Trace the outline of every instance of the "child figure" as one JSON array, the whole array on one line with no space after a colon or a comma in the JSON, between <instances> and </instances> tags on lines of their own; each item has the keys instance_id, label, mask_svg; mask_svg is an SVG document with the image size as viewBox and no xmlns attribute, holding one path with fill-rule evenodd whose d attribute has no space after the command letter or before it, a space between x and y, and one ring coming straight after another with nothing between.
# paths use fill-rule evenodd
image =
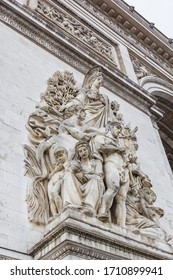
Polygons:
<instances>
[{"instance_id":1,"label":"child figure","mask_svg":"<svg viewBox=\"0 0 173 280\"><path fill-rule=\"evenodd\" d=\"M59 147L56 151L56 152L55 156L57 161L54 169L49 175L48 191L48 195L50 204L50 209L53 216L54 217L58 215L62 211L63 205L62 199L60 195L61 191L61 187L63 183L63 179L65 170L65 165L69 164L68 163L68 153L66 149L62 147Z\"/></svg>"},{"instance_id":2,"label":"child figure","mask_svg":"<svg viewBox=\"0 0 173 280\"><path fill-rule=\"evenodd\" d=\"M68 154L67 150L63 147L58 147L56 150L55 156L56 160L56 164L53 171L50 173L49 177L50 179L48 185L48 194L50 206L51 213L53 217L54 218L67 208L80 209L81 207L81 196L82 196L80 188L79 183L75 176L75 173L79 173L81 171L79 167L75 164L74 160L69 162L68 158Z\"/></svg>"}]
</instances>

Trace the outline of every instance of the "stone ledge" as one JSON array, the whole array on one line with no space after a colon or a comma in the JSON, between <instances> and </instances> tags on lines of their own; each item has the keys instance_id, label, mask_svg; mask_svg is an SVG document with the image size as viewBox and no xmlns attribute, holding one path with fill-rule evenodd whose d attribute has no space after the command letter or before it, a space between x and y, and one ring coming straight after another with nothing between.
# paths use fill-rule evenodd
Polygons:
<instances>
[{"instance_id":1,"label":"stone ledge","mask_svg":"<svg viewBox=\"0 0 173 280\"><path fill-rule=\"evenodd\" d=\"M169 245L158 240L156 240L140 235L135 234L128 230L109 223L103 223L95 218L88 217L78 211L70 209L68 209L49 224L46 227L43 239L30 249L29 253L36 259L59 259L70 258L70 255L80 257L83 259L137 259L173 259L173 248Z\"/></svg>"}]
</instances>

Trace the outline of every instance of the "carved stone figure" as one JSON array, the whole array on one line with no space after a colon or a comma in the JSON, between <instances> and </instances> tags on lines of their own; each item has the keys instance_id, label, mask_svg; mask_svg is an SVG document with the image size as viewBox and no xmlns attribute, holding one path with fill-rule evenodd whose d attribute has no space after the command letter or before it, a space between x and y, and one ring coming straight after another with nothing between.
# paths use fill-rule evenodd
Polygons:
<instances>
[{"instance_id":1,"label":"carved stone figure","mask_svg":"<svg viewBox=\"0 0 173 280\"><path fill-rule=\"evenodd\" d=\"M113 223L119 226L128 228L136 233L144 234L152 238L160 238L165 241L169 239L166 234L159 226L159 219L164 214L162 209L153 205L156 199L152 184L148 176L143 173L137 160L137 152L138 146L136 134L138 128L131 129L129 124L124 124L123 115L119 112L120 106L116 100L110 102L109 97L99 91L103 82L102 68L95 66L85 76L82 88L78 89L72 73L67 72L56 72L50 80L49 78L47 91L41 95L41 100L36 107L36 111L29 116L27 126L30 144L24 146L25 156L25 167L28 178L27 199L28 217L31 222L45 224L49 222L68 208L75 208L83 214L96 218L105 223ZM69 19L63 17L65 27Z\"/></svg>"},{"instance_id":2,"label":"carved stone figure","mask_svg":"<svg viewBox=\"0 0 173 280\"><path fill-rule=\"evenodd\" d=\"M75 174L77 179L78 179L81 184L80 189L81 187L81 193L82 197L81 201L83 208L83 213L84 213L90 216L96 216L99 207L101 202L101 198L105 189L103 181L103 170L101 161L97 159L92 158L91 152L91 148L87 142L78 142L75 147L75 157L79 160L75 163L79 166L80 170L81 171Z\"/></svg>"},{"instance_id":3,"label":"carved stone figure","mask_svg":"<svg viewBox=\"0 0 173 280\"><path fill-rule=\"evenodd\" d=\"M98 132L91 142L92 142L93 151L95 152L95 156L99 158L99 155L97 155L97 151L102 157L103 161L104 175L104 179L106 187L105 193L103 194L101 206L99 210L98 219L105 221L110 219L110 215L109 211L112 205L114 198L118 191L120 187L120 183L121 179L120 178L123 171L124 161L124 153L125 151L124 146L119 145L119 139L118 139L121 129L120 123L116 122L112 122L107 125L106 129L98 129L97 132ZM117 209L117 220L120 214Z\"/></svg>"},{"instance_id":4,"label":"carved stone figure","mask_svg":"<svg viewBox=\"0 0 173 280\"><path fill-rule=\"evenodd\" d=\"M126 199L127 214L127 218L126 223L127 227L131 229L133 232L137 233L141 233L151 238L164 240L165 241L169 241L171 237L167 235L165 231L161 229L158 222L158 218L162 217L164 212L161 208L155 207L152 206L156 199L156 195L155 194L151 189L150 187L144 187L139 190L131 191L128 192L127 201Z\"/></svg>"},{"instance_id":5,"label":"carved stone figure","mask_svg":"<svg viewBox=\"0 0 173 280\"><path fill-rule=\"evenodd\" d=\"M150 76L157 76L150 70L152 69L150 69L141 63L138 59L131 56L131 58L134 69L136 75L138 80L142 79L143 77Z\"/></svg>"},{"instance_id":6,"label":"carved stone figure","mask_svg":"<svg viewBox=\"0 0 173 280\"><path fill-rule=\"evenodd\" d=\"M83 86L76 98L75 98L69 102L64 106L61 106L60 110L61 112L67 108L68 108L75 105L82 105L86 113L85 124L88 127L93 126L98 128L101 127L105 127L112 116L111 117L112 112L110 107L110 103L108 97L105 95L100 93L100 88L102 84L103 80L103 75L102 77L101 69L98 67L93 67L87 74L84 79Z\"/></svg>"},{"instance_id":7,"label":"carved stone figure","mask_svg":"<svg viewBox=\"0 0 173 280\"><path fill-rule=\"evenodd\" d=\"M76 107L65 110L64 115L65 120L60 123L59 128L59 133L66 133L70 135L74 138L80 141L80 140L84 140L88 141L90 139L88 135L83 131L83 127L82 127L86 117L86 113L84 109L83 108L79 106L74 106ZM72 116L71 114L72 112Z\"/></svg>"},{"instance_id":8,"label":"carved stone figure","mask_svg":"<svg viewBox=\"0 0 173 280\"><path fill-rule=\"evenodd\" d=\"M55 155L55 157L57 161L55 166L53 170L49 175L48 177L49 181L48 186L48 194L50 206L50 209L53 216L56 216L56 214L61 213L63 207L62 200L61 195L60 197L61 192L61 188L64 182L63 183L64 180L65 168L67 164L68 156L67 150L63 148L57 148Z\"/></svg>"},{"instance_id":9,"label":"carved stone figure","mask_svg":"<svg viewBox=\"0 0 173 280\"><path fill-rule=\"evenodd\" d=\"M50 173L49 177L50 179L48 185L48 193L50 205L50 209L54 218L56 215L61 213L66 207L79 208L81 207L81 190L79 185L74 175L75 173L79 173L81 171L80 167L75 164L74 162L70 162L68 158L68 153L66 149L62 147L56 147L56 148L54 152L56 159L56 164L53 171Z\"/></svg>"}]
</instances>

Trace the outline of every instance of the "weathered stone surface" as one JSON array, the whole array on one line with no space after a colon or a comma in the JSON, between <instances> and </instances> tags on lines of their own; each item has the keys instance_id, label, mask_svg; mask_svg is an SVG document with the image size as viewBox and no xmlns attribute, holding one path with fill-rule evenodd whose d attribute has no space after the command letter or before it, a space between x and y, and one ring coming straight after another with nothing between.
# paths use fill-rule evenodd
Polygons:
<instances>
[{"instance_id":1,"label":"weathered stone surface","mask_svg":"<svg viewBox=\"0 0 173 280\"><path fill-rule=\"evenodd\" d=\"M95 63L104 66L105 80L104 87L99 91L108 97L111 102L115 100L120 104L120 112L123 116L125 125L131 122L131 128L139 127L136 134L139 147L137 151L138 161L140 165L140 171L148 175L152 183L154 192L158 195L154 206L161 217L163 213L160 206L164 209L164 216L160 220L160 228L164 229L170 235L173 230L173 220L172 216L173 210L172 202L173 196L173 179L171 170L157 129L154 128L150 118L151 107L156 103L148 92L138 85L128 51L129 42L131 41L134 49L137 41L114 23L110 19L110 23L117 32L111 40L112 33L106 33L101 22L95 27L89 21L86 28L91 28L92 32L98 36L98 40L107 41L108 46L114 45L116 50L115 57L117 68L110 60L105 64L106 56L96 51L89 52L89 44L77 43L77 35L69 37L64 35L63 27L57 36L56 28L51 29L51 25L47 24L49 20L44 18L44 22L34 8L18 5L25 1L18 1L3 1L0 10L1 23L0 66L1 83L0 88L0 126L1 130L0 141L0 175L1 179L0 192L0 246L8 250L0 249L1 258L28 259L33 257L27 253L39 240L43 244L46 238L52 237L48 233L44 235L45 226L29 223L27 219L26 198L26 190L27 180L23 174L24 157L22 148L24 144L29 145L25 126L40 99L40 93L45 92L47 80L57 71L63 72L67 70L74 75L77 88L81 89L84 75ZM154 240L155 248L154 254L150 248L151 240L141 232L141 236L116 226L111 223L103 223L96 217L89 217L80 211L78 214L73 208L73 216L69 219L68 208L62 215L63 233L59 227L61 223L60 217L56 218L48 227L54 224L53 231L57 229L65 242L70 234L70 242L63 243L59 240L57 241L61 249L61 254L54 258L91 258L100 259L107 240L102 241L103 246L99 247L97 240L92 235L93 243L89 241L83 243L82 247L79 246L80 235L75 239L74 227L66 226L64 220L72 221L73 226L79 227L83 236L85 230L84 221L93 227L98 226L95 230L96 237L99 230L99 236L105 238L104 231L108 234L110 226L117 232L116 236L111 232L109 244L115 239L118 243L117 237L126 244L129 237L137 251L135 253L127 250L127 255L122 254L123 242L118 249L120 253L116 256L115 250L110 246L104 258L145 258L150 259L161 258L170 259L172 250L169 243ZM147 56L146 65L150 65L153 57L153 67L157 67L157 75L160 70L161 76L169 81L172 69L168 67L168 62L164 62L163 70L158 66L163 64L163 60L140 44L133 51L133 56L140 51ZM57 123L50 120L47 130L43 134L49 138L49 133L57 130ZM105 25L107 17L100 11L96 15L97 19L101 18ZM73 130L75 119L64 129L61 124L61 130ZM74 133L78 136L86 137L80 129L80 123ZM156 107L152 117L156 122L159 115ZM89 249L95 243L97 250L91 254ZM48 258L45 252L40 251L41 257ZM65 12L71 10L66 1ZM139 211L138 206L134 209L130 209L131 218L133 214L131 210ZM75 217L79 217L80 225L76 221ZM52 183L56 179L52 173ZM139 247L142 241L143 252ZM173 90L168 85L169 93ZM133 242L138 239L139 245ZM144 87L148 90L149 83ZM87 23L82 19L82 25ZM57 209L51 217L57 214ZM39 249L36 255L39 259ZM89 4L88 9L93 12ZM81 21L79 14L77 20ZM86 1L79 2L83 5ZM119 37L122 31L122 39ZM165 87L161 87L164 93ZM134 205L140 202L136 200ZM60 224L56 225L55 220ZM100 229L101 225L105 230Z\"/></svg>"},{"instance_id":2,"label":"weathered stone surface","mask_svg":"<svg viewBox=\"0 0 173 280\"><path fill-rule=\"evenodd\" d=\"M130 231L112 224L106 224L100 221L99 222L94 218L88 217L84 214L81 215L77 210L66 209L63 214L59 216L46 227L43 239L34 246L29 252L35 259L47 259L51 260L62 259L101 259L99 260L123 259L172 259L172 254L173 250L172 247L163 243L144 236L135 234Z\"/></svg>"}]
</instances>

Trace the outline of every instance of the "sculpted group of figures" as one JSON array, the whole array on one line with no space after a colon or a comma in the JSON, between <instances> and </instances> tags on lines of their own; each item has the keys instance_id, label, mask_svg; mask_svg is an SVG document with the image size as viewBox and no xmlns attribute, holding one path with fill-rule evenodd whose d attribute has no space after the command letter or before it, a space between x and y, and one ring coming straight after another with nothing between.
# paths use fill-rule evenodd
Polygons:
<instances>
[{"instance_id":1,"label":"sculpted group of figures","mask_svg":"<svg viewBox=\"0 0 173 280\"><path fill-rule=\"evenodd\" d=\"M26 174L29 178L27 196L28 217L31 222L45 224L55 218L68 208L76 209L87 216L94 217L106 223L112 223L122 227L126 227L137 233L141 233L154 238L160 238L164 240L168 240L166 233L160 228L158 220L163 216L163 209L152 206L156 200L156 195L152 189L152 185L148 176L141 171L137 161L136 152L138 148L136 134L137 128L131 129L129 125L124 124L123 117L119 110L119 104L115 101L110 102L109 97L99 92L103 81L103 76L100 68L96 66L87 73L84 79L82 88L78 90L72 73L66 72L56 72L48 82L48 89L41 97L41 101L37 106L35 112L30 115L27 126L31 145L25 145L24 149L26 158L25 162Z\"/></svg>"}]
</instances>

